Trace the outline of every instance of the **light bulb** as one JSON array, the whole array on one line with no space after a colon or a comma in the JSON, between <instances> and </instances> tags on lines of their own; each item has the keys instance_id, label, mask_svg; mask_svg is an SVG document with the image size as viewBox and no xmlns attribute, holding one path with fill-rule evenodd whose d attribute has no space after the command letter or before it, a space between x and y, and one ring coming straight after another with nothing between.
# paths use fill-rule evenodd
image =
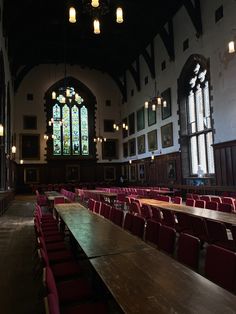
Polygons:
<instances>
[{"instance_id":1,"label":"light bulb","mask_svg":"<svg viewBox=\"0 0 236 314\"><path fill-rule=\"evenodd\" d=\"M113 127L115 130L116 128L116 124L114 122Z\"/></svg>"},{"instance_id":2,"label":"light bulb","mask_svg":"<svg viewBox=\"0 0 236 314\"><path fill-rule=\"evenodd\" d=\"M152 104L152 111L155 111L156 109L156 105L154 104Z\"/></svg>"},{"instance_id":3,"label":"light bulb","mask_svg":"<svg viewBox=\"0 0 236 314\"><path fill-rule=\"evenodd\" d=\"M116 22L119 23L123 23L123 11L121 7L118 7L116 11Z\"/></svg>"},{"instance_id":4,"label":"light bulb","mask_svg":"<svg viewBox=\"0 0 236 314\"><path fill-rule=\"evenodd\" d=\"M128 125L126 125L125 130L128 130Z\"/></svg>"},{"instance_id":5,"label":"light bulb","mask_svg":"<svg viewBox=\"0 0 236 314\"><path fill-rule=\"evenodd\" d=\"M234 41L230 41L228 44L228 52L230 53L234 53L235 51L235 45Z\"/></svg>"},{"instance_id":6,"label":"light bulb","mask_svg":"<svg viewBox=\"0 0 236 314\"><path fill-rule=\"evenodd\" d=\"M56 92L54 90L52 93L52 99L56 99Z\"/></svg>"},{"instance_id":7,"label":"light bulb","mask_svg":"<svg viewBox=\"0 0 236 314\"><path fill-rule=\"evenodd\" d=\"M117 125L116 127L116 131L119 131L119 126Z\"/></svg>"},{"instance_id":8,"label":"light bulb","mask_svg":"<svg viewBox=\"0 0 236 314\"><path fill-rule=\"evenodd\" d=\"M2 124L0 124L0 136L2 137L4 134L4 128Z\"/></svg>"},{"instance_id":9,"label":"light bulb","mask_svg":"<svg viewBox=\"0 0 236 314\"><path fill-rule=\"evenodd\" d=\"M97 8L99 5L99 0L92 0L91 3L91 5L95 8Z\"/></svg>"},{"instance_id":10,"label":"light bulb","mask_svg":"<svg viewBox=\"0 0 236 314\"><path fill-rule=\"evenodd\" d=\"M100 34L100 23L98 19L95 19L93 23L94 27L94 34Z\"/></svg>"},{"instance_id":11,"label":"light bulb","mask_svg":"<svg viewBox=\"0 0 236 314\"><path fill-rule=\"evenodd\" d=\"M126 126L124 122L122 125L122 126L124 130Z\"/></svg>"},{"instance_id":12,"label":"light bulb","mask_svg":"<svg viewBox=\"0 0 236 314\"><path fill-rule=\"evenodd\" d=\"M144 105L147 110L148 108L148 103L149 105L148 101L145 101Z\"/></svg>"},{"instance_id":13,"label":"light bulb","mask_svg":"<svg viewBox=\"0 0 236 314\"><path fill-rule=\"evenodd\" d=\"M74 7L70 7L69 10L69 22L72 23L76 23L76 11Z\"/></svg>"},{"instance_id":14,"label":"light bulb","mask_svg":"<svg viewBox=\"0 0 236 314\"><path fill-rule=\"evenodd\" d=\"M132 160L129 160L129 164L132 164Z\"/></svg>"},{"instance_id":15,"label":"light bulb","mask_svg":"<svg viewBox=\"0 0 236 314\"><path fill-rule=\"evenodd\" d=\"M25 161L21 159L20 162L20 164L23 164L24 162Z\"/></svg>"},{"instance_id":16,"label":"light bulb","mask_svg":"<svg viewBox=\"0 0 236 314\"><path fill-rule=\"evenodd\" d=\"M160 105L161 105L161 97L159 95L157 98L157 104Z\"/></svg>"},{"instance_id":17,"label":"light bulb","mask_svg":"<svg viewBox=\"0 0 236 314\"><path fill-rule=\"evenodd\" d=\"M16 146L12 146L11 150L14 155L16 152Z\"/></svg>"},{"instance_id":18,"label":"light bulb","mask_svg":"<svg viewBox=\"0 0 236 314\"><path fill-rule=\"evenodd\" d=\"M167 101L165 99L163 102L163 107L167 107Z\"/></svg>"},{"instance_id":19,"label":"light bulb","mask_svg":"<svg viewBox=\"0 0 236 314\"><path fill-rule=\"evenodd\" d=\"M106 138L104 138L104 142L106 142Z\"/></svg>"}]
</instances>

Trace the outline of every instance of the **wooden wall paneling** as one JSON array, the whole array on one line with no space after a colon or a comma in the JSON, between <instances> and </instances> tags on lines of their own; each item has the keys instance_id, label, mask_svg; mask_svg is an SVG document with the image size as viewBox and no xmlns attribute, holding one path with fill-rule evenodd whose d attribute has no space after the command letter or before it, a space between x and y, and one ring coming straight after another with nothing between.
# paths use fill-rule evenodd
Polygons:
<instances>
[{"instance_id":1,"label":"wooden wall paneling","mask_svg":"<svg viewBox=\"0 0 236 314\"><path fill-rule=\"evenodd\" d=\"M234 179L233 185L236 185L236 146L233 146L232 149L232 169L233 181Z\"/></svg>"},{"instance_id":2,"label":"wooden wall paneling","mask_svg":"<svg viewBox=\"0 0 236 314\"><path fill-rule=\"evenodd\" d=\"M222 180L222 185L227 185L227 178L226 163L225 148L222 148L220 151L221 164Z\"/></svg>"},{"instance_id":3,"label":"wooden wall paneling","mask_svg":"<svg viewBox=\"0 0 236 314\"><path fill-rule=\"evenodd\" d=\"M231 155L232 151L232 147L228 147L225 149L226 157L226 162L227 178L227 185L231 185L230 186L234 185L233 175L232 170L232 157Z\"/></svg>"},{"instance_id":4,"label":"wooden wall paneling","mask_svg":"<svg viewBox=\"0 0 236 314\"><path fill-rule=\"evenodd\" d=\"M222 185L222 181L221 166L220 149L215 149L214 158L215 156L215 166L216 180L216 184L218 185Z\"/></svg>"}]
</instances>

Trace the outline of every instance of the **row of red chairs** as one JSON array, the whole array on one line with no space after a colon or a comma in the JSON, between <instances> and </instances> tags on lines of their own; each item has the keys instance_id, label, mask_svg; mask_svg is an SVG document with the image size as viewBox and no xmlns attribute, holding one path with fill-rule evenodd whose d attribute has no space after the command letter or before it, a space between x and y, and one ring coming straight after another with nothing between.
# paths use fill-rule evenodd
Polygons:
<instances>
[{"instance_id":1,"label":"row of red chairs","mask_svg":"<svg viewBox=\"0 0 236 314\"><path fill-rule=\"evenodd\" d=\"M63 308L63 313L71 314L94 313L107 313L107 305L103 302L96 302L92 301L94 298L93 290L88 280L78 277L84 274L82 268L74 258L72 252L66 248L64 241L64 234L58 231L58 223L51 214L44 214L39 206L36 206L35 215L35 228L38 244L38 251L41 262L44 268L43 282L47 291L47 295L45 298L45 309L47 314L60 314L62 306ZM78 301L80 305L73 305ZM79 279L75 279L76 275Z\"/></svg>"},{"instance_id":2,"label":"row of red chairs","mask_svg":"<svg viewBox=\"0 0 236 314\"><path fill-rule=\"evenodd\" d=\"M76 198L76 193L63 189L61 189L60 192L62 195L66 196L68 201L73 202L75 202Z\"/></svg>"},{"instance_id":3,"label":"row of red chairs","mask_svg":"<svg viewBox=\"0 0 236 314\"><path fill-rule=\"evenodd\" d=\"M233 197L220 196L210 195L202 195L187 193L186 198L187 199L193 199L196 201L202 200L208 202L215 202L219 204L222 203L228 204L232 205L233 211L235 211L236 205L236 199Z\"/></svg>"},{"instance_id":4,"label":"row of red chairs","mask_svg":"<svg viewBox=\"0 0 236 314\"><path fill-rule=\"evenodd\" d=\"M186 201L186 205L189 206L203 208L225 212L231 213L235 212L234 206L232 204L228 203L212 201L208 201L204 200L187 198Z\"/></svg>"}]
</instances>

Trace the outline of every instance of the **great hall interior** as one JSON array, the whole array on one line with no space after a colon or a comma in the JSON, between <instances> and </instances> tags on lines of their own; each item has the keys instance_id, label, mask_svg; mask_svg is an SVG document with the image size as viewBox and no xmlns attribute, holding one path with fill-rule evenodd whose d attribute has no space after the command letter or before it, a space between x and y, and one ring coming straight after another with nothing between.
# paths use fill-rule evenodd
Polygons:
<instances>
[{"instance_id":1,"label":"great hall interior","mask_svg":"<svg viewBox=\"0 0 236 314\"><path fill-rule=\"evenodd\" d=\"M236 87L236 0L66 0L60 1L0 0L0 269L0 312L4 314L147 313L236 313Z\"/></svg>"}]
</instances>

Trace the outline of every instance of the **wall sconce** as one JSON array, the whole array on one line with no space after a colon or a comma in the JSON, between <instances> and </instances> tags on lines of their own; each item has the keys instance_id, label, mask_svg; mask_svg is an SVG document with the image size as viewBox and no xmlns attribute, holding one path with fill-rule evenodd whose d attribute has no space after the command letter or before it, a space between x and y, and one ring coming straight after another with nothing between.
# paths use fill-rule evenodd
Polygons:
<instances>
[{"instance_id":1,"label":"wall sconce","mask_svg":"<svg viewBox=\"0 0 236 314\"><path fill-rule=\"evenodd\" d=\"M16 152L16 146L12 146L11 150L12 154L15 154Z\"/></svg>"},{"instance_id":2,"label":"wall sconce","mask_svg":"<svg viewBox=\"0 0 236 314\"><path fill-rule=\"evenodd\" d=\"M0 124L0 137L3 137L4 133L4 128L2 124Z\"/></svg>"}]
</instances>

